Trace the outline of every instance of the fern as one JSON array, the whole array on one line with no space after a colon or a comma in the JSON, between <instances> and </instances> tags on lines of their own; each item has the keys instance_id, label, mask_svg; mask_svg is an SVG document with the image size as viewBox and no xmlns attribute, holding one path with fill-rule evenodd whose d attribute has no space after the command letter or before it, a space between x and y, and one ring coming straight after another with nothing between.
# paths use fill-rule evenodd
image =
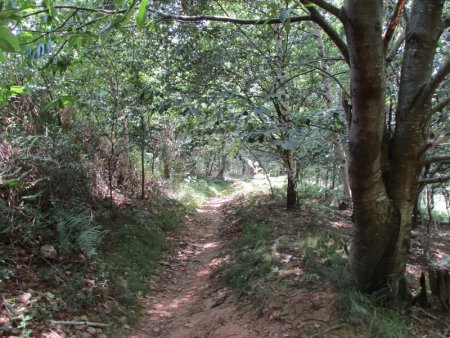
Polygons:
<instances>
[{"instance_id":1,"label":"fern","mask_svg":"<svg viewBox=\"0 0 450 338\"><path fill-rule=\"evenodd\" d=\"M81 251L86 257L90 258L96 254L96 250L104 233L101 227L96 224L90 214L88 209L81 207L76 207L74 208L61 210L59 214L56 216L58 237L61 250L66 253L70 253L72 251Z\"/></svg>"},{"instance_id":2,"label":"fern","mask_svg":"<svg viewBox=\"0 0 450 338\"><path fill-rule=\"evenodd\" d=\"M76 241L78 246L87 257L89 258L95 255L97 247L104 233L100 226L89 224L89 226L85 226L82 231L78 235Z\"/></svg>"}]
</instances>

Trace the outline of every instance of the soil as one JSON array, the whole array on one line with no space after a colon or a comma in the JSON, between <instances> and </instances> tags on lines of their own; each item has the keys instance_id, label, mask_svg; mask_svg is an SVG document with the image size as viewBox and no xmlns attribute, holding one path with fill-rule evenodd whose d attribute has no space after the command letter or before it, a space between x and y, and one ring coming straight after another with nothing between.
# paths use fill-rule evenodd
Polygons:
<instances>
[{"instance_id":1,"label":"soil","mask_svg":"<svg viewBox=\"0 0 450 338\"><path fill-rule=\"evenodd\" d=\"M304 273L304 268L294 252L290 255L280 257L281 262L287 258L285 267L279 270L278 283L284 285L265 303L262 311L255 310L255 305L249 301L237 300L232 291L222 285L214 272L221 262L227 259L227 245L240 234L240 224L250 217L256 218L262 216L276 221L275 226L283 237L300 236L309 232L312 226L318 226L325 229L338 229L346 238L351 236L351 220L349 211L340 211L327 216L326 212L313 212L314 208L306 206L297 211L286 212L282 205L263 202L257 210L241 219L231 216L236 207L246 208L236 200L214 197L207 200L205 204L187 217L185 224L169 241L172 248L172 254L160 263L164 276L150 282L151 292L143 299L144 315L129 338L249 338L270 337L275 338L292 337L370 337L367 328L359 323L344 323L340 321L334 305L336 290L332 285L322 280L313 281L310 285L299 287L299 281ZM435 316L420 309L413 310L414 316L411 324L412 332L434 332L436 323L441 323L439 331L443 332L449 328L440 318L440 314Z\"/></svg>"},{"instance_id":2,"label":"soil","mask_svg":"<svg viewBox=\"0 0 450 338\"><path fill-rule=\"evenodd\" d=\"M224 204L228 201L217 197L209 199L197 212L189 217L177 238L173 238L171 242L178 243L178 248L170 259L162 264L166 273L163 279L144 300L145 312L135 332L130 338L158 337L171 338L203 338L210 337L219 338L238 337L242 338L259 337L298 337L292 331L293 326L280 321L257 316L249 304L238 304L230 291L221 287L212 276L214 270L224 258L224 241L221 235L221 227L225 221Z\"/></svg>"}]
</instances>

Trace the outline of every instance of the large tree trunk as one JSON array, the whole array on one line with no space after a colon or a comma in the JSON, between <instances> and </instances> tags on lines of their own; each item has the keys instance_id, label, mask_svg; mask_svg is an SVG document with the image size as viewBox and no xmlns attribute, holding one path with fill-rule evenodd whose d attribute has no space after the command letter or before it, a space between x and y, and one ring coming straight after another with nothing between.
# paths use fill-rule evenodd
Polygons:
<instances>
[{"instance_id":1,"label":"large tree trunk","mask_svg":"<svg viewBox=\"0 0 450 338\"><path fill-rule=\"evenodd\" d=\"M397 300L402 291L402 280L408 255L409 237L414 200L417 194L417 181L420 168L418 162L424 150L424 140L422 133L428 122L429 110L429 96L424 89L430 80L433 59L440 28L440 14L442 10L442 0L417 1L413 4L406 34L407 38L403 63L395 131L391 147L382 143L390 140L384 136L385 106L385 64L384 45L382 35L382 2L373 0L346 0L344 8L344 23L349 49L351 72L352 104L352 114L349 135L349 173L354 209L354 233L351 257L351 267L356 280L362 289L370 291L386 287ZM386 165L383 161L390 161L390 165Z\"/></svg>"},{"instance_id":2,"label":"large tree trunk","mask_svg":"<svg viewBox=\"0 0 450 338\"><path fill-rule=\"evenodd\" d=\"M381 143L383 138L384 124L385 74L382 31L382 2L371 0L346 0L344 8L346 18L345 30L348 42L351 69L352 115L349 133L349 176L354 208L354 230L351 257L351 267L355 278L360 287L365 290L371 291L385 286L392 270L386 263L394 248L398 232L399 215L389 198L383 183L381 169Z\"/></svg>"},{"instance_id":3,"label":"large tree trunk","mask_svg":"<svg viewBox=\"0 0 450 338\"><path fill-rule=\"evenodd\" d=\"M409 255L409 245L414 205L419 193L419 186L418 181L422 166L421 165L426 148L427 132L431 115L431 94L428 89L433 69L433 61L438 40L442 27L441 17L443 1L439 0L421 1L416 0L413 4L406 32L406 39L396 117L396 127L392 141L391 154L392 159L391 164L390 180L388 186L389 195L393 200L400 214L398 233L393 254L390 258L393 268L392 275L397 276L403 275Z\"/></svg>"}]
</instances>

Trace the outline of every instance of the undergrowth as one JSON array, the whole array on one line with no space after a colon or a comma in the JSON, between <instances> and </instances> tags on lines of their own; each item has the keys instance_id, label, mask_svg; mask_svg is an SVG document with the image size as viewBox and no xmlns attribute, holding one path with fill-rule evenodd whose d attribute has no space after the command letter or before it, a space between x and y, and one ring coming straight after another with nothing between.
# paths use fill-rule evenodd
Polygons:
<instances>
[{"instance_id":1,"label":"undergrowth","mask_svg":"<svg viewBox=\"0 0 450 338\"><path fill-rule=\"evenodd\" d=\"M167 200L166 207L161 206L158 210L151 211L139 209L128 211L118 215L113 215L109 213L102 215L100 222L109 228L99 257L99 261L105 274L106 281L109 285L108 296L116 300L111 309L114 316L119 317L126 317L129 324L135 324L140 315L140 307L139 296L148 291L148 277L159 275L158 263L164 248L164 241L166 233L178 227L183 217L184 209L180 204L174 205L173 201ZM115 336L121 336L116 327Z\"/></svg>"},{"instance_id":2,"label":"undergrowth","mask_svg":"<svg viewBox=\"0 0 450 338\"><path fill-rule=\"evenodd\" d=\"M409 324L403 309L391 309L377 305L370 299L368 295L362 293L353 287L349 286L336 294L334 306L342 321L355 326L361 326L367 328L371 337L388 338L402 338L411 337Z\"/></svg>"},{"instance_id":3,"label":"undergrowth","mask_svg":"<svg viewBox=\"0 0 450 338\"><path fill-rule=\"evenodd\" d=\"M348 260L344 248L349 239L339 230L326 227L323 213L319 210L309 210L312 217L307 219L308 224L301 224L302 231L293 234L289 232L292 227L290 218L283 221L263 211L271 203L255 196L242 198L233 215L241 220L240 231L229 247L231 257L216 270L221 280L233 289L238 298L246 298L251 300L257 311L260 311L284 289L288 287L277 273L284 269L293 269L281 261L279 257L297 255L302 272L296 284L290 284L291 287L306 288L311 292L331 288L335 294L334 311L340 320L357 331L369 332L370 337L409 337L411 333L407 318L403 310L393 310L377 305L366 295L358 291L354 286L347 265ZM305 221L298 219L298 226Z\"/></svg>"},{"instance_id":4,"label":"undergrowth","mask_svg":"<svg viewBox=\"0 0 450 338\"><path fill-rule=\"evenodd\" d=\"M231 286L238 298L251 298L259 308L262 308L267 297L267 293L274 293L268 282L275 279L278 267L277 262L273 256L270 244L270 236L274 230L272 224L263 219L257 219L253 221L245 224L244 223L241 235L232 245L231 252L231 259L225 262L215 271L221 276L221 280L227 285Z\"/></svg>"},{"instance_id":5,"label":"undergrowth","mask_svg":"<svg viewBox=\"0 0 450 338\"><path fill-rule=\"evenodd\" d=\"M190 177L182 181L177 181L173 182L171 187L172 193L172 197L180 202L188 209L193 210L200 205L203 204L208 197L227 194L230 190L230 184L228 181L220 179L206 179Z\"/></svg>"}]
</instances>

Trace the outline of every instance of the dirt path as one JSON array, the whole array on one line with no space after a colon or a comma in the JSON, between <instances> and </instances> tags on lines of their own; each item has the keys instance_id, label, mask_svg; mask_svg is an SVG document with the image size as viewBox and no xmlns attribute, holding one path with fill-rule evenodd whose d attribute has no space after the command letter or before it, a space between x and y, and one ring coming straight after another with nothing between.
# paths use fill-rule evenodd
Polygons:
<instances>
[{"instance_id":1,"label":"dirt path","mask_svg":"<svg viewBox=\"0 0 450 338\"><path fill-rule=\"evenodd\" d=\"M222 245L220 241L219 230L224 221L224 213L220 210L226 200L215 197L210 199L189 218L177 238L173 239L178 245L175 254L168 262L162 262L165 271L165 276L145 299L145 311L136 331L131 338L155 337L174 338L201 338L212 337L216 338L241 337L278 337L269 332L262 332L255 327L254 322L255 318L244 309L238 307L229 294L219 289L211 276L212 271L222 260Z\"/></svg>"}]
</instances>

